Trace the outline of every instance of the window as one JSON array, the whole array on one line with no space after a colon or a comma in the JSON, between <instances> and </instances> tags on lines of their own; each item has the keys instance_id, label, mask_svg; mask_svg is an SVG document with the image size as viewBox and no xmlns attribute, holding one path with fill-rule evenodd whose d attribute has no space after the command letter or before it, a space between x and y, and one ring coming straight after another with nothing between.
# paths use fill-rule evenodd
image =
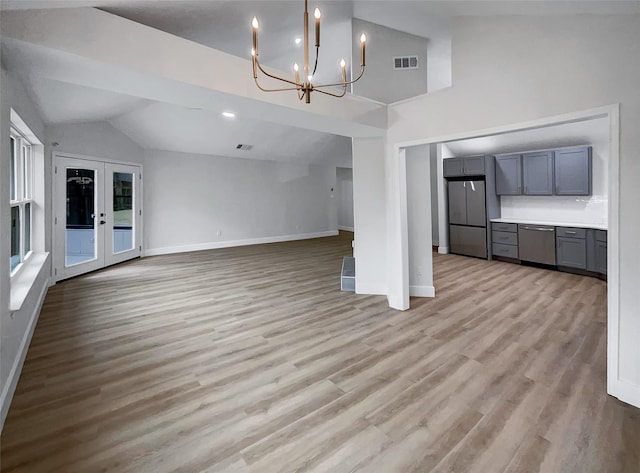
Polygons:
<instances>
[{"instance_id":1,"label":"window","mask_svg":"<svg viewBox=\"0 0 640 473\"><path fill-rule=\"evenodd\" d=\"M32 213L33 164L33 152L31 143L15 129L11 127L10 136L11 155L10 160L10 195L11 217L11 244L10 269L12 273L30 256L32 249Z\"/></svg>"}]
</instances>

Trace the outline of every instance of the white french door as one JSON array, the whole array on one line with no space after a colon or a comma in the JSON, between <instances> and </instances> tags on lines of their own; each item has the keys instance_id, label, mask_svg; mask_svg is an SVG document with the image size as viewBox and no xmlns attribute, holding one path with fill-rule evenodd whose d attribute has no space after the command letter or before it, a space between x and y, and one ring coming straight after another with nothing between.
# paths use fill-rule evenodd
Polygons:
<instances>
[{"instance_id":1,"label":"white french door","mask_svg":"<svg viewBox=\"0 0 640 473\"><path fill-rule=\"evenodd\" d=\"M57 281L82 274L140 256L141 250L141 167L134 165L110 163L60 155L54 157L54 180L55 184L54 207L55 244L54 248L55 280Z\"/></svg>"}]
</instances>

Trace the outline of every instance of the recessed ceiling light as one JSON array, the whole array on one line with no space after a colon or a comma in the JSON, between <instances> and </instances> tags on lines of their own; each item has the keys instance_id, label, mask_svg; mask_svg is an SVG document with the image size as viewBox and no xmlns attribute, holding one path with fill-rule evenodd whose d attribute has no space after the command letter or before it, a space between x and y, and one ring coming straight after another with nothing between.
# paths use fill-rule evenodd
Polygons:
<instances>
[{"instance_id":1,"label":"recessed ceiling light","mask_svg":"<svg viewBox=\"0 0 640 473\"><path fill-rule=\"evenodd\" d=\"M298 45L302 42L302 39L300 37L296 37L295 40L295 44Z\"/></svg>"},{"instance_id":2,"label":"recessed ceiling light","mask_svg":"<svg viewBox=\"0 0 640 473\"><path fill-rule=\"evenodd\" d=\"M235 117L235 113L227 111L225 111L221 114L226 118L233 118Z\"/></svg>"}]
</instances>

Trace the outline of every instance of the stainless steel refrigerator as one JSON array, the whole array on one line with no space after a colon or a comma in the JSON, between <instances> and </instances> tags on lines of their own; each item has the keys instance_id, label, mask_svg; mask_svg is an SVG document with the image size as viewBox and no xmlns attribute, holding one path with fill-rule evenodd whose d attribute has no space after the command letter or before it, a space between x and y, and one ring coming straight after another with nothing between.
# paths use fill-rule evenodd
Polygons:
<instances>
[{"instance_id":1,"label":"stainless steel refrigerator","mask_svg":"<svg viewBox=\"0 0 640 473\"><path fill-rule=\"evenodd\" d=\"M468 180L448 181L449 251L452 253L483 258L487 258L487 227L485 192L485 180Z\"/></svg>"}]
</instances>

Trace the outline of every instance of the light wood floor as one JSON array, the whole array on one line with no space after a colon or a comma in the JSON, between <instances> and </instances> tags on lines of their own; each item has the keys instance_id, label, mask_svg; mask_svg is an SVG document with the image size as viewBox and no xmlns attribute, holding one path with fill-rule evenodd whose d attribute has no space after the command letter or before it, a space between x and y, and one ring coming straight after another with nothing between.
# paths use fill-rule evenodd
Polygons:
<instances>
[{"instance_id":1,"label":"light wood floor","mask_svg":"<svg viewBox=\"0 0 640 473\"><path fill-rule=\"evenodd\" d=\"M384 297L339 292L340 257L350 253L350 240L343 237L155 257L128 263L56 285L47 297L1 439L2 471L7 472L335 472L519 472L638 473L640 469L640 411L605 395L606 283L593 278L450 255L435 257L436 299L413 299L411 311L390 311Z\"/></svg>"}]
</instances>

